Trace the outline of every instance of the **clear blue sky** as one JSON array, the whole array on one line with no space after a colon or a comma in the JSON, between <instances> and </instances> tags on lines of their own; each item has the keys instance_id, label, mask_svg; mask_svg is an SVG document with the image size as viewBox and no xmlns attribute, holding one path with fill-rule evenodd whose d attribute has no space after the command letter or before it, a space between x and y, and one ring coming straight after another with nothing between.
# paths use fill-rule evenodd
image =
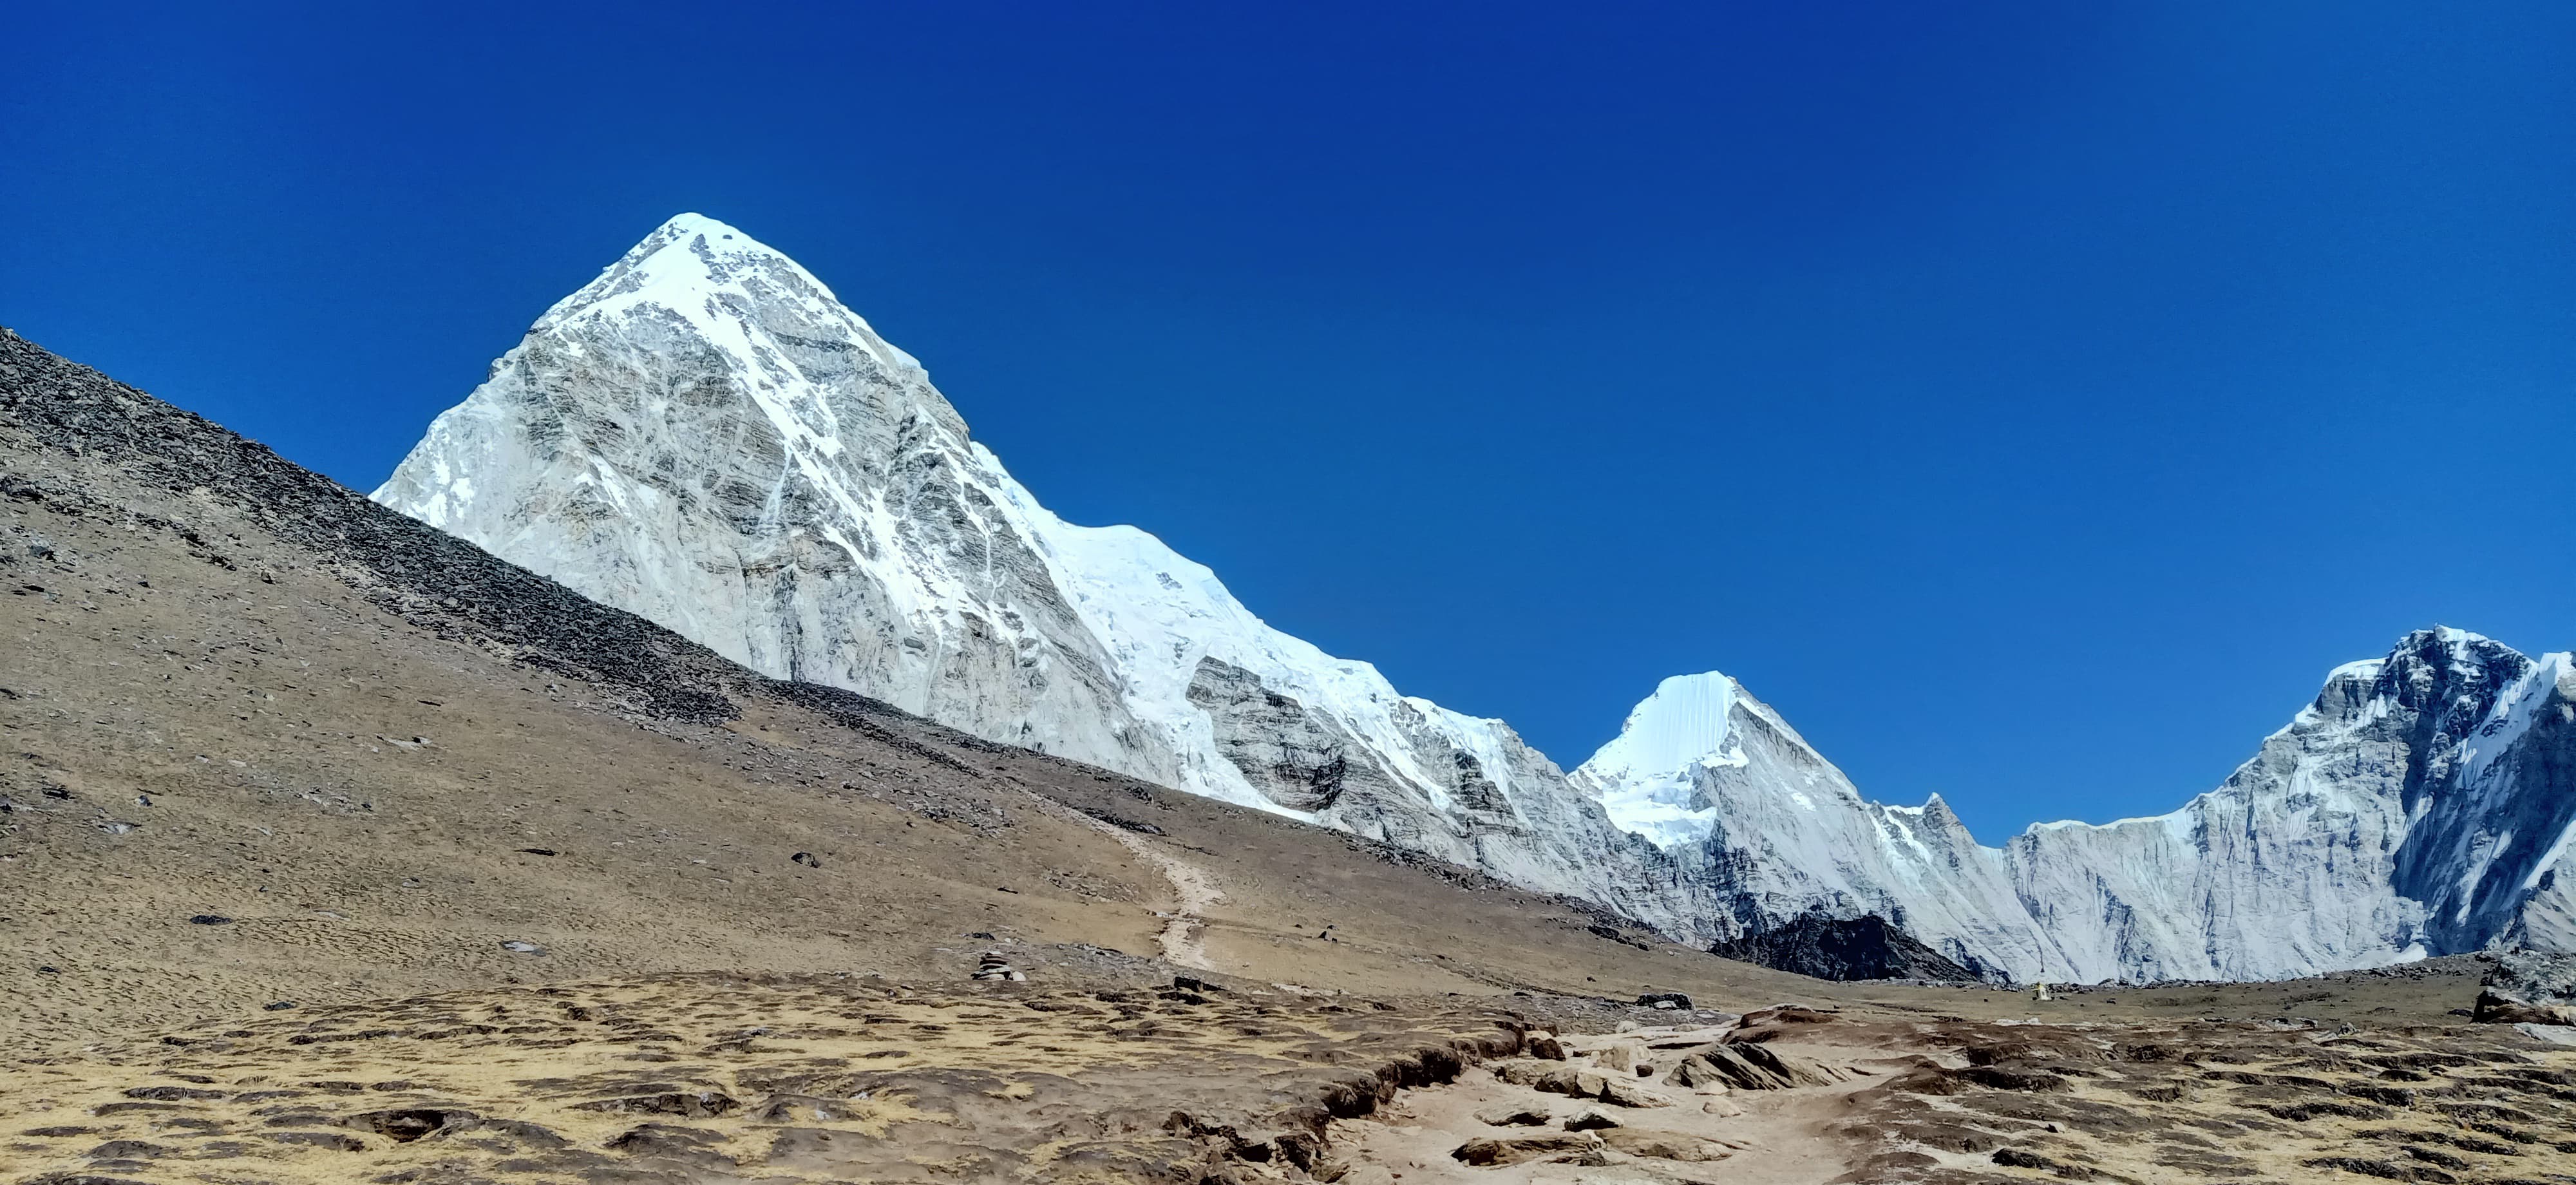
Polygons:
<instances>
[{"instance_id":1,"label":"clear blue sky","mask_svg":"<svg viewBox=\"0 0 2576 1185\"><path fill-rule=\"evenodd\" d=\"M2156 813L2212 786L2313 694L2323 671L2438 621L2539 651L2576 645L2576 4L1679 4L831 5L809 12L624 3L533 16L526 5L125 6L41 1L13 6L0 86L0 321L366 490L542 311L675 211L722 217L796 256L913 354L1025 483L1074 521L1140 523L1213 568L1270 621L1458 709L1505 717L1566 766L1582 760L1662 675L1716 668L1739 676L1881 799L1945 793L1990 843L2032 819Z\"/></svg>"}]
</instances>

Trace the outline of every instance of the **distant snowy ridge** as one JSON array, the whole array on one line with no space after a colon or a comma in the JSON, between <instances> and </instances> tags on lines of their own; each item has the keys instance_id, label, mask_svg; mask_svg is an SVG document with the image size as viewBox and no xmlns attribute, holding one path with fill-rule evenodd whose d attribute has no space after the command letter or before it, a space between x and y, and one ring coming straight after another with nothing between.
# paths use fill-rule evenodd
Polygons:
<instances>
[{"instance_id":1,"label":"distant snowy ridge","mask_svg":"<svg viewBox=\"0 0 2576 1185\"><path fill-rule=\"evenodd\" d=\"M846 686L967 731L1412 848L1539 890L1586 896L1686 941L1729 940L1811 916L1881 915L1981 974L2020 979L2286 976L2513 940L2563 947L2576 940L2576 917L2554 873L2570 844L2570 682L2565 654L2534 661L2456 630L2414 634L2386 659L2337 669L2322 696L2221 788L2159 819L2037 826L1997 848L1980 847L1938 797L1916 809L1870 803L1776 713L1721 673L1665 680L1613 740L1569 777L1505 726L1400 694L1369 664L1333 657L1260 621L1209 572L1135 527L1075 527L1046 510L970 432L922 369L789 258L712 218L680 215L544 314L465 401L441 416L374 498L603 601L646 616L767 674Z\"/></svg>"},{"instance_id":2,"label":"distant snowy ridge","mask_svg":"<svg viewBox=\"0 0 2576 1185\"><path fill-rule=\"evenodd\" d=\"M2100 824L2038 823L1996 849L1978 845L1938 796L1916 809L1871 802L1740 686L1716 674L1668 680L1570 781L1597 794L1621 825L1653 838L1701 878L1733 888L1741 915L1779 926L1796 904L1841 917L1878 913L1970 969L2020 980L2262 979L2373 965L2507 944L2576 950L2576 903L2563 876L2576 824L2576 660L2562 652L2531 659L2474 633L2439 628L2409 634L2385 657L2335 668L2320 695L2221 786L2166 815Z\"/></svg>"}]
</instances>

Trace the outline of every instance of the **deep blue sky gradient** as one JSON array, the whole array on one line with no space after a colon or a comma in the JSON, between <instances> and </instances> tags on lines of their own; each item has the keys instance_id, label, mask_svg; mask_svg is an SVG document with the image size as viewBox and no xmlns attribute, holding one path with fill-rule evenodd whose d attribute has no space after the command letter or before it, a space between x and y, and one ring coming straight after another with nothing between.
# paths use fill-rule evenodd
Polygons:
<instances>
[{"instance_id":1,"label":"deep blue sky gradient","mask_svg":"<svg viewBox=\"0 0 2576 1185\"><path fill-rule=\"evenodd\" d=\"M2576 6L2371 4L1277 5L660 6L124 6L41 0L14 8L0 65L0 322L366 490L541 312L673 212L702 210L792 253L914 355L1028 487L1076 522L1137 522L1214 568L1267 619L1450 706L1509 719L1564 766L1580 762L1663 675L1716 668L1738 675L1881 799L1944 793L1990 843L2033 819L2158 813L2213 785L2313 694L2323 671L2438 621L2537 650L2576 645L2576 240Z\"/></svg>"}]
</instances>

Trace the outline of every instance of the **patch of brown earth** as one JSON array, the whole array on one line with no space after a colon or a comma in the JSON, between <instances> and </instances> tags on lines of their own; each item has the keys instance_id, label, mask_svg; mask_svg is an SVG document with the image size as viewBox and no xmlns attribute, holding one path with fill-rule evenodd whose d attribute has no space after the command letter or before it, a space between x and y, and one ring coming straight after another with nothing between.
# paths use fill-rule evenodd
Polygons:
<instances>
[{"instance_id":1,"label":"patch of brown earth","mask_svg":"<svg viewBox=\"0 0 2576 1185\"><path fill-rule=\"evenodd\" d=\"M1426 1183L1725 1182L1752 1185L1987 1185L2017 1181L2093 1181L2145 1185L2184 1181L2307 1182L2338 1179L2500 1183L2576 1179L2576 1049L2531 1042L2503 1027L2425 1026L2372 1031L2241 1023L2055 1025L1908 1019L1786 1008L1757 1013L1723 1035L1653 1028L1567 1040L1570 1062L1507 1061L1465 1071L1455 1082L1402 1093L1377 1113L1334 1123L1327 1132L1333 1154L1356 1166L1345 1181ZM1776 1072L1735 1079L1694 1069L1759 1051Z\"/></svg>"},{"instance_id":2,"label":"patch of brown earth","mask_svg":"<svg viewBox=\"0 0 2576 1185\"><path fill-rule=\"evenodd\" d=\"M2180 1180L2297 1182L2361 1178L2446 1182L2562 1179L2576 1170L2576 1052L2490 1026L2314 1027L2255 1022L2016 1025L1962 1022L1908 1027L1926 1046L1922 1063L1850 1098L1851 1113L1834 1130L1855 1145L1879 1144L1851 1181L1932 1182L2069 1180L2138 1183Z\"/></svg>"},{"instance_id":3,"label":"patch of brown earth","mask_svg":"<svg viewBox=\"0 0 2576 1185\"><path fill-rule=\"evenodd\" d=\"M1322 1130L1333 1117L1364 1114L1398 1089L1446 1081L1471 1062L1521 1049L1521 1023L1497 1010L1440 1003L1364 1004L1217 989L1042 989L1023 984L927 989L868 978L700 975L444 995L227 1022L0 1071L0 1162L42 1180L144 1179L159 1182L660 1182L853 1180L1110 1182L1299 1177L1326 1166Z\"/></svg>"}]
</instances>

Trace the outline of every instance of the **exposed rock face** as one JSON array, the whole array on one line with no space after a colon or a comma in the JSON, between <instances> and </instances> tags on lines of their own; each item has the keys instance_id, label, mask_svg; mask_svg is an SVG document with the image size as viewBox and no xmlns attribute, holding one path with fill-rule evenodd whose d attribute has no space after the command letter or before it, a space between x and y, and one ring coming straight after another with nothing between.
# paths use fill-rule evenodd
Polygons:
<instances>
[{"instance_id":1,"label":"exposed rock face","mask_svg":"<svg viewBox=\"0 0 2576 1185\"><path fill-rule=\"evenodd\" d=\"M2567 1026L2576 1023L2576 955L2520 951L2503 954L2483 979L2473 1015L2478 1022Z\"/></svg>"},{"instance_id":2,"label":"exposed rock face","mask_svg":"<svg viewBox=\"0 0 2576 1185\"><path fill-rule=\"evenodd\" d=\"M2037 826L1998 849L1979 845L1938 797L1913 809L1869 802L1777 714L1720 673L1666 680L1619 735L1569 777L1505 726L1400 695L1368 664L1335 658L1258 620L1210 573L1133 527L1074 527L1047 511L980 445L920 368L792 261L723 223L683 214L543 316L467 401L444 414L374 498L771 675L850 688L969 732L1351 832L1539 890L1580 895L1696 945L1774 931L1805 918L1883 918L1973 975L2021 980L2284 977L2510 942L2576 949L2576 888L2555 875L2576 809L2576 686L2566 654L2534 660L2456 630L2413 634L2385 659L2338 669L2317 701L2219 789L2160 819Z\"/></svg>"},{"instance_id":3,"label":"exposed rock face","mask_svg":"<svg viewBox=\"0 0 2576 1185\"><path fill-rule=\"evenodd\" d=\"M1874 915L1847 920L1810 914L1783 926L1710 947L1712 954L1820 978L1834 980L1913 979L1972 983L1978 976Z\"/></svg>"},{"instance_id":4,"label":"exposed rock face","mask_svg":"<svg viewBox=\"0 0 2576 1185\"><path fill-rule=\"evenodd\" d=\"M1329 720L1308 713L1296 700L1267 690L1252 672L1212 658L1202 658L1188 690L1189 702L1207 712L1219 753L1266 798L1292 810L1313 812L1339 805L1354 779L1361 783L1367 796L1380 799L1393 788L1385 773L1351 736Z\"/></svg>"}]
</instances>

